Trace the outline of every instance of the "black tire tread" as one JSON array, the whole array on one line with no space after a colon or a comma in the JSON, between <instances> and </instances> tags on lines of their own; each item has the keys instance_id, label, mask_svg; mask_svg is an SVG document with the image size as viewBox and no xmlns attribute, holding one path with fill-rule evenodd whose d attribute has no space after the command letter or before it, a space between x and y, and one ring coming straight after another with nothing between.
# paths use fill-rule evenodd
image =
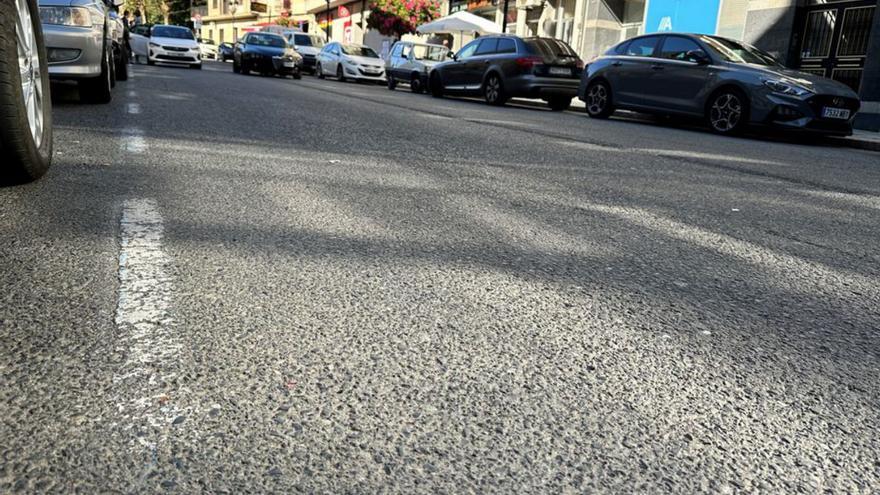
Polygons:
<instances>
[{"instance_id":1,"label":"black tire tread","mask_svg":"<svg viewBox=\"0 0 880 495\"><path fill-rule=\"evenodd\" d=\"M0 183L15 184L32 181L42 176L50 166L52 154L52 138L51 99L46 55L39 14L35 0L28 0L35 29L36 41L43 60L41 75L43 82L43 101L48 106L44 110L44 133L40 148L36 147L30 133L21 101L21 88L17 57L14 27L16 23L13 17L16 11L13 0L0 0Z\"/></svg>"}]
</instances>

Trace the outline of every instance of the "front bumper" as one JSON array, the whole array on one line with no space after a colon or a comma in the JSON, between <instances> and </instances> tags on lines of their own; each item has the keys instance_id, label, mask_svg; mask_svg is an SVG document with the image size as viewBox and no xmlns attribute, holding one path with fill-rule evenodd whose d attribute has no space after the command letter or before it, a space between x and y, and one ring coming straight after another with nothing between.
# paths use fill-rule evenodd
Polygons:
<instances>
[{"instance_id":1,"label":"front bumper","mask_svg":"<svg viewBox=\"0 0 880 495\"><path fill-rule=\"evenodd\" d=\"M523 76L512 77L505 80L505 90L510 96L515 97L538 98L547 99L553 97L575 97L578 93L578 88L580 83L579 79L556 77L544 77L528 75L521 75Z\"/></svg>"},{"instance_id":2,"label":"front bumper","mask_svg":"<svg viewBox=\"0 0 880 495\"><path fill-rule=\"evenodd\" d=\"M201 64L201 54L199 48L179 49L175 47L167 47L150 45L148 48L149 52L149 60L155 62L166 63L189 64Z\"/></svg>"},{"instance_id":3,"label":"front bumper","mask_svg":"<svg viewBox=\"0 0 880 495\"><path fill-rule=\"evenodd\" d=\"M256 72L267 73L274 73L284 75L291 75L301 73L302 67L302 61L300 60L266 56L250 56L246 58L248 64L248 68Z\"/></svg>"},{"instance_id":4,"label":"front bumper","mask_svg":"<svg viewBox=\"0 0 880 495\"><path fill-rule=\"evenodd\" d=\"M303 58L302 67L305 70L314 71L316 67L317 58L313 55L302 55Z\"/></svg>"},{"instance_id":5,"label":"front bumper","mask_svg":"<svg viewBox=\"0 0 880 495\"><path fill-rule=\"evenodd\" d=\"M100 76L104 44L103 32L100 28L78 27L49 24L43 24L42 28L47 52L51 57L48 69L51 78L64 79L91 78ZM52 62L53 54L64 55L64 57Z\"/></svg>"},{"instance_id":6,"label":"front bumper","mask_svg":"<svg viewBox=\"0 0 880 495\"><path fill-rule=\"evenodd\" d=\"M813 95L807 98L803 98L773 93L766 93L753 99L750 119L752 123L784 130L841 136L847 136L852 134L852 123L860 106L859 99L829 95ZM849 111L849 119L839 119L823 117L823 111L825 107L834 108L842 108Z\"/></svg>"},{"instance_id":7,"label":"front bumper","mask_svg":"<svg viewBox=\"0 0 880 495\"><path fill-rule=\"evenodd\" d=\"M380 82L385 82L386 80L385 71L381 66L374 69L366 69L362 66L353 66L342 64L343 69L346 77L358 80Z\"/></svg>"}]
</instances>

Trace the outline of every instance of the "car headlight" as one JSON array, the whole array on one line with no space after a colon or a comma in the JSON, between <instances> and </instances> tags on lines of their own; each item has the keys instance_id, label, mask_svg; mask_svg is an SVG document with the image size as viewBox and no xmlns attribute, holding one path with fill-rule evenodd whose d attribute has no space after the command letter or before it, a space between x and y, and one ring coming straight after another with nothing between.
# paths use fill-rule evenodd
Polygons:
<instances>
[{"instance_id":1,"label":"car headlight","mask_svg":"<svg viewBox=\"0 0 880 495\"><path fill-rule=\"evenodd\" d=\"M791 81L767 79L763 81L764 85L768 87L775 92L786 95L801 96L812 94L812 91L792 83Z\"/></svg>"},{"instance_id":2,"label":"car headlight","mask_svg":"<svg viewBox=\"0 0 880 495\"><path fill-rule=\"evenodd\" d=\"M160 45L156 43L150 42L149 41L149 46L154 47L160 47Z\"/></svg>"},{"instance_id":3,"label":"car headlight","mask_svg":"<svg viewBox=\"0 0 880 495\"><path fill-rule=\"evenodd\" d=\"M90 13L88 9L83 7L58 7L51 6L47 7L40 7L40 17L43 24L61 25L83 27L92 27L92 21Z\"/></svg>"}]
</instances>

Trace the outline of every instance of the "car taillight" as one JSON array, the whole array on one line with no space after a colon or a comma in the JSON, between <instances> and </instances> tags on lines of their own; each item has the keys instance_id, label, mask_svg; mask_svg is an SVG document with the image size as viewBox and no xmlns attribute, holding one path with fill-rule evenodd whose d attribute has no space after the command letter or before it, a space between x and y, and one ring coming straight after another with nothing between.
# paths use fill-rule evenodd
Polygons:
<instances>
[{"instance_id":1,"label":"car taillight","mask_svg":"<svg viewBox=\"0 0 880 495\"><path fill-rule=\"evenodd\" d=\"M515 60L517 66L524 70L531 70L534 66L543 64L543 58L539 57L532 56L530 57L520 57Z\"/></svg>"}]
</instances>

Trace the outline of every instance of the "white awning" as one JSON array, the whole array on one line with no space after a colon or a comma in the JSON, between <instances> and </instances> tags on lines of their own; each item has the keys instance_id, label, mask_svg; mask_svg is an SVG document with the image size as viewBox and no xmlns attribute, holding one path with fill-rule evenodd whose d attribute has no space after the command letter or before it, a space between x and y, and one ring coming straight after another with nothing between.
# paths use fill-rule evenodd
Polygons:
<instances>
[{"instance_id":1,"label":"white awning","mask_svg":"<svg viewBox=\"0 0 880 495\"><path fill-rule=\"evenodd\" d=\"M444 33L477 32L485 34L501 33L501 27L495 23L483 18L465 11L460 11L445 17L422 25L417 28L418 33Z\"/></svg>"}]
</instances>

